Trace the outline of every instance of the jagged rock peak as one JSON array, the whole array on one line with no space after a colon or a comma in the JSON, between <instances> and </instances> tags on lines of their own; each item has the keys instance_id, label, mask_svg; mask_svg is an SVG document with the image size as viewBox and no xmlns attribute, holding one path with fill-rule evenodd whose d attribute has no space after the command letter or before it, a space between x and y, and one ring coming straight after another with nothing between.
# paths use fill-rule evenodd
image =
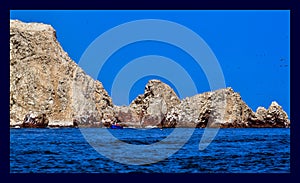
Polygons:
<instances>
[{"instance_id":1,"label":"jagged rock peak","mask_svg":"<svg viewBox=\"0 0 300 183\"><path fill-rule=\"evenodd\" d=\"M180 103L180 100L172 88L168 85L159 80L149 80L145 87L145 89L144 94L139 95L135 100L134 99L130 105L130 107L136 108L139 104L149 104L149 99L154 98L160 98L164 100L165 101L168 108L172 106L176 105Z\"/></svg>"},{"instance_id":2,"label":"jagged rock peak","mask_svg":"<svg viewBox=\"0 0 300 183\"><path fill-rule=\"evenodd\" d=\"M179 104L180 100L176 94L170 86L166 84L159 80L151 80L146 84L144 94L139 95L135 100L134 99L130 105L130 106L137 114L141 119L141 125L144 126L160 126L164 119L168 111L173 107Z\"/></svg>"},{"instance_id":3,"label":"jagged rock peak","mask_svg":"<svg viewBox=\"0 0 300 183\"><path fill-rule=\"evenodd\" d=\"M180 103L180 100L172 88L168 85L159 80L149 80L146 86L145 87L145 92L146 96L148 94L155 98L161 97L166 101L167 107L170 107Z\"/></svg>"},{"instance_id":4,"label":"jagged rock peak","mask_svg":"<svg viewBox=\"0 0 300 183\"><path fill-rule=\"evenodd\" d=\"M252 127L290 127L290 121L287 114L283 109L277 102L273 101L269 107L268 109L267 109L263 107L258 107L255 113L255 117L249 120L252 125Z\"/></svg>"},{"instance_id":5,"label":"jagged rock peak","mask_svg":"<svg viewBox=\"0 0 300 183\"><path fill-rule=\"evenodd\" d=\"M275 109L282 109L282 108L276 101L272 101L272 102L269 107L268 109L270 110Z\"/></svg>"}]
</instances>

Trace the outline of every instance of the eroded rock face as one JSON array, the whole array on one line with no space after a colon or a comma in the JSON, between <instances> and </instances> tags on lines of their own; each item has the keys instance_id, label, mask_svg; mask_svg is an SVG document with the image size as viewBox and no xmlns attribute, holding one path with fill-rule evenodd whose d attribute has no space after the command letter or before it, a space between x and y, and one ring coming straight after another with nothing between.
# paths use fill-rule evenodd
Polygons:
<instances>
[{"instance_id":1,"label":"eroded rock face","mask_svg":"<svg viewBox=\"0 0 300 183\"><path fill-rule=\"evenodd\" d=\"M270 108L266 109L262 107L258 107L256 111L255 115L253 118L249 119L250 126L253 127L290 127L290 121L287 114L277 102L273 101L269 107Z\"/></svg>"},{"instance_id":2,"label":"eroded rock face","mask_svg":"<svg viewBox=\"0 0 300 183\"><path fill-rule=\"evenodd\" d=\"M30 111L47 115L50 124L55 121L64 121L72 124L74 119L78 120L79 125L91 125L96 124L106 119L105 114L113 108L112 101L100 82L94 80L83 72L62 48L56 38L56 31L49 25L38 23L25 23L15 20L11 20L10 23L10 126L19 125L23 120L25 115Z\"/></svg>"},{"instance_id":3,"label":"eroded rock face","mask_svg":"<svg viewBox=\"0 0 300 183\"><path fill-rule=\"evenodd\" d=\"M227 88L210 92L206 92L202 94L194 95L196 96L186 98L182 100L180 104L174 107L167 115L165 124L180 127L204 127L208 126L213 127L219 127L226 123L226 122L231 123L233 122L242 123L246 117L252 114L251 109L242 101L239 95L232 90L232 88Z\"/></svg>"},{"instance_id":4,"label":"eroded rock face","mask_svg":"<svg viewBox=\"0 0 300 183\"><path fill-rule=\"evenodd\" d=\"M196 95L192 97L182 100L179 105L175 106L168 112L163 127L198 127L202 128L207 127L234 128L257 127L289 127L290 122L289 122L287 114L283 111L282 107L275 102L272 103L268 110L260 107L255 114L242 99L240 95L231 88L227 88Z\"/></svg>"},{"instance_id":5,"label":"eroded rock face","mask_svg":"<svg viewBox=\"0 0 300 183\"><path fill-rule=\"evenodd\" d=\"M100 82L92 79L70 58L57 41L55 30L49 25L37 23L25 23L11 19L10 24L10 125L26 127L64 127L85 126L108 127L113 123L118 123L123 126L136 128L151 127L213 127L230 128L253 127L290 127L290 122L287 115L279 104L273 101L268 110L260 106L256 112L252 111L242 99L239 93L235 92L230 87L200 94L180 100L170 86L158 80L150 80L146 85L144 94L139 95L129 106L114 106L110 97Z\"/></svg>"},{"instance_id":6,"label":"eroded rock face","mask_svg":"<svg viewBox=\"0 0 300 183\"><path fill-rule=\"evenodd\" d=\"M267 114L265 118L263 119L268 123L269 123L277 125L290 125L287 114L277 102L273 101L267 111Z\"/></svg>"},{"instance_id":7,"label":"eroded rock face","mask_svg":"<svg viewBox=\"0 0 300 183\"><path fill-rule=\"evenodd\" d=\"M136 111L131 108L127 106L115 106L114 111L115 109L115 115L117 122L118 123L122 126L126 127L141 128L141 118L137 113Z\"/></svg>"},{"instance_id":8,"label":"eroded rock face","mask_svg":"<svg viewBox=\"0 0 300 183\"><path fill-rule=\"evenodd\" d=\"M130 104L130 108L134 110L141 119L141 126L143 127L154 126L161 126L165 119L166 113L172 109L170 108L172 108L180 103L180 101L176 94L171 88L171 87L164 83L158 80L150 80L146 85L144 94L140 95Z\"/></svg>"},{"instance_id":9,"label":"eroded rock face","mask_svg":"<svg viewBox=\"0 0 300 183\"><path fill-rule=\"evenodd\" d=\"M49 121L46 115L46 114L42 113L44 114L32 113L28 113L30 114L26 114L23 122L21 126L22 127L29 128L27 127L34 128L44 128L48 126Z\"/></svg>"}]
</instances>

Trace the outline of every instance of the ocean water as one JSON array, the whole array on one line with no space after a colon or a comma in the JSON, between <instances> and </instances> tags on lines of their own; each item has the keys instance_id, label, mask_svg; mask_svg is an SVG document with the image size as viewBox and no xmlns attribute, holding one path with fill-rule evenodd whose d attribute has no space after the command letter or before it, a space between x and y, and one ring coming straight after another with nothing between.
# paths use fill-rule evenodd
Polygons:
<instances>
[{"instance_id":1,"label":"ocean water","mask_svg":"<svg viewBox=\"0 0 300 183\"><path fill-rule=\"evenodd\" d=\"M116 173L129 173L133 172L152 173L290 173L290 129L268 128L228 129L220 129L217 135L210 145L202 151L199 151L199 142L205 129L196 129L187 143L178 151L168 158L153 164L141 165L129 165L116 162L98 153L85 139L80 129L74 128L50 128L48 129L10 129L10 172L13 173ZM145 130L125 129L120 130L109 130L114 136L123 141L128 143L140 145L148 145L160 141L169 135L175 129L149 129ZM99 135L104 129L95 129L91 128L86 130ZM100 140L105 141L105 137Z\"/></svg>"}]
</instances>

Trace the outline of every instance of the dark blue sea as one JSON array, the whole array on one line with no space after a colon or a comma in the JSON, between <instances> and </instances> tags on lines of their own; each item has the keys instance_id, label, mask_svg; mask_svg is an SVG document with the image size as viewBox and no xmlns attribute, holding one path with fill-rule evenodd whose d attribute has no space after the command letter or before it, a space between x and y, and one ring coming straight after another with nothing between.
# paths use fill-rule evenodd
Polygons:
<instances>
[{"instance_id":1,"label":"dark blue sea","mask_svg":"<svg viewBox=\"0 0 300 183\"><path fill-rule=\"evenodd\" d=\"M113 173L127 173L131 172L154 173L290 173L290 129L268 128L226 129L220 129L217 135L208 147L202 151L199 150L199 142L205 129L196 129L187 143L178 151L166 159L153 164L139 165L129 165L116 162L98 153L85 139L79 128L49 128L47 129L10 129L10 172L13 173ZM120 129L116 130L108 130L117 138L124 142L139 145L148 145L159 141L167 137L174 129L149 129L145 130L125 129ZM91 129L84 129L99 136L104 129ZM100 140L105 141L106 139L100 136Z\"/></svg>"}]
</instances>

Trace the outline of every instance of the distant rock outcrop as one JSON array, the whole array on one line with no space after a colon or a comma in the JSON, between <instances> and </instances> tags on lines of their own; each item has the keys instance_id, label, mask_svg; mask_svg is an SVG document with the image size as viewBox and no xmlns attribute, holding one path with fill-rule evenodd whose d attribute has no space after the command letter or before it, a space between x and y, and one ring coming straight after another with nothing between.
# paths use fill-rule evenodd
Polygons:
<instances>
[{"instance_id":1,"label":"distant rock outcrop","mask_svg":"<svg viewBox=\"0 0 300 183\"><path fill-rule=\"evenodd\" d=\"M254 114L250 108L243 102L239 94L233 91L232 88L227 88L214 91L196 95L182 100L180 104L174 107L167 115L165 125L173 127L173 126L182 127L207 127L205 126L214 127L225 127L229 124L235 124L235 126L245 127L245 122L250 116L254 116Z\"/></svg>"},{"instance_id":2,"label":"distant rock outcrop","mask_svg":"<svg viewBox=\"0 0 300 183\"><path fill-rule=\"evenodd\" d=\"M113 123L118 123L122 126L138 128L151 127L197 127L201 128L208 127L235 128L258 127L290 127L290 122L287 115L279 104L273 101L268 110L260 106L256 112L252 111L242 99L239 93L235 92L230 87L200 94L180 100L170 86L158 80L151 80L147 83L144 93L140 95L128 106L114 106L112 100L99 81L95 81L82 70L63 50L56 38L56 32L51 26L39 23L25 23L15 20L10 20L10 125L24 127L64 127L85 126L108 127Z\"/></svg>"},{"instance_id":3,"label":"distant rock outcrop","mask_svg":"<svg viewBox=\"0 0 300 183\"><path fill-rule=\"evenodd\" d=\"M232 128L271 127L290 127L290 122L287 115L279 105L275 102L272 103L268 110L261 107L259 107L256 113L252 111L250 107L243 101L239 93L236 92L230 87L200 94L190 97L188 97L180 101L173 90L166 84L158 80L150 80L146 85L144 94L140 95L127 107L126 106L115 108L117 112L117 118L124 126L137 127L164 127L168 128L179 127L196 127L200 128L209 127Z\"/></svg>"},{"instance_id":4,"label":"distant rock outcrop","mask_svg":"<svg viewBox=\"0 0 300 183\"><path fill-rule=\"evenodd\" d=\"M146 85L144 94L140 95L130 104L130 108L132 108L137 114L141 119L141 125L142 127L153 126L162 126L162 124L168 111L172 108L180 103L180 101L176 94L172 89L171 87L164 83L158 80L150 80Z\"/></svg>"},{"instance_id":5,"label":"distant rock outcrop","mask_svg":"<svg viewBox=\"0 0 300 183\"><path fill-rule=\"evenodd\" d=\"M266 109L263 107L258 107L255 114L255 117L251 118L248 120L249 126L254 127L290 127L290 121L287 114L277 102L273 101L269 107L270 108Z\"/></svg>"}]
</instances>

